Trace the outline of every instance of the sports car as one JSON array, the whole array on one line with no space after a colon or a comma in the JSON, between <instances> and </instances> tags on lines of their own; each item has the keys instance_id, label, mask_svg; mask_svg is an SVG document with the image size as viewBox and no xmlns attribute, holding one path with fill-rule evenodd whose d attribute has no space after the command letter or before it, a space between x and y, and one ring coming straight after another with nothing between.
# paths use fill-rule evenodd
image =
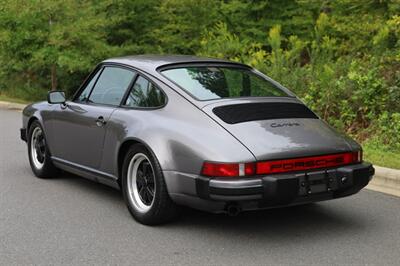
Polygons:
<instances>
[{"instance_id":1,"label":"sports car","mask_svg":"<svg viewBox=\"0 0 400 266\"><path fill-rule=\"evenodd\" d=\"M183 205L211 212L235 215L242 211L288 206L344 197L356 193L368 184L374 174L373 165L362 160L362 147L353 140L337 132L320 118L289 90L257 70L244 64L223 60L190 56L171 56L144 55L108 59L97 65L73 96L67 100L63 91L49 91L47 101L32 104L23 109L23 123L20 134L22 139L27 142L30 165L34 174L40 178L52 178L63 170L121 190L128 209L134 218L141 223L150 225L168 222L176 216Z\"/></svg>"}]
</instances>

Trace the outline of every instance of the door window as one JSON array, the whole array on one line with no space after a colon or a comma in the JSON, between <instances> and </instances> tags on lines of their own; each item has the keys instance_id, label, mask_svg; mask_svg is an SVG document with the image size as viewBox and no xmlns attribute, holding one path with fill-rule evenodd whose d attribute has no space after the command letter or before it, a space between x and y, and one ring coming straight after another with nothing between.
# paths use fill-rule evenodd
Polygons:
<instances>
[{"instance_id":1,"label":"door window","mask_svg":"<svg viewBox=\"0 0 400 266\"><path fill-rule=\"evenodd\" d=\"M133 71L127 69L116 67L105 67L95 85L89 97L88 102L93 103L100 104L104 104L118 106L121 102L124 95L128 87L131 83L135 75Z\"/></svg>"},{"instance_id":2,"label":"door window","mask_svg":"<svg viewBox=\"0 0 400 266\"><path fill-rule=\"evenodd\" d=\"M78 102L85 102L87 101L91 91L101 71L100 68L95 75L94 75L90 81L83 90L77 99Z\"/></svg>"},{"instance_id":3,"label":"door window","mask_svg":"<svg viewBox=\"0 0 400 266\"><path fill-rule=\"evenodd\" d=\"M166 102L166 97L162 90L158 88L152 83L147 80L141 76L139 76L136 81L127 98L124 106L131 107L135 107L154 108L163 106Z\"/></svg>"}]
</instances>

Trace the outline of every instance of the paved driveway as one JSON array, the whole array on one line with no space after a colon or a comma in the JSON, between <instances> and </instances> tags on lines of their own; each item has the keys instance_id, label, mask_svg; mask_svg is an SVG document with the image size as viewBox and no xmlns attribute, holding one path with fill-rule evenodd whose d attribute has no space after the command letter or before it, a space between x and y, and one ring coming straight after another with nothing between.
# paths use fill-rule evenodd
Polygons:
<instances>
[{"instance_id":1,"label":"paved driveway","mask_svg":"<svg viewBox=\"0 0 400 266\"><path fill-rule=\"evenodd\" d=\"M213 265L288 264L355 264L400 265L400 198L365 190L353 197L306 206L249 213L233 218L222 215L214 215L196 211L186 210L177 222L163 226L149 227L138 224L131 218L118 191L69 174L52 180L41 180L34 177L29 168L25 144L19 140L20 112L0 110L0 265L27 264L138 264L142 265L189 264Z\"/></svg>"}]
</instances>

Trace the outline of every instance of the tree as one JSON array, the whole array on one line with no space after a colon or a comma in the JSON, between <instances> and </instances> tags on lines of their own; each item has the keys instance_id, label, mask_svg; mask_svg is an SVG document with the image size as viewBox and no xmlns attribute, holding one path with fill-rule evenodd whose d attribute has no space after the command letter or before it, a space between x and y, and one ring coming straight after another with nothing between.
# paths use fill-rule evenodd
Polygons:
<instances>
[{"instance_id":1,"label":"tree","mask_svg":"<svg viewBox=\"0 0 400 266\"><path fill-rule=\"evenodd\" d=\"M160 26L160 15L158 8L160 5L161 0L121 0L117 1L113 0L104 0L96 3L96 8L98 12L103 14L107 22L106 28L107 42L111 45L119 48L117 53L121 55L151 53L156 53L155 49L158 39L153 36L153 32Z\"/></svg>"},{"instance_id":2,"label":"tree","mask_svg":"<svg viewBox=\"0 0 400 266\"><path fill-rule=\"evenodd\" d=\"M158 51L165 53L192 54L195 54L200 47L200 41L202 37L202 33L207 29L211 27L217 22L219 17L218 12L221 2L213 0L163 0L157 10L158 17L159 23L158 27L153 31L152 38Z\"/></svg>"},{"instance_id":3,"label":"tree","mask_svg":"<svg viewBox=\"0 0 400 266\"><path fill-rule=\"evenodd\" d=\"M92 68L94 63L108 55L111 47L107 43L104 29L107 21L103 14L96 13L92 1L33 0L35 1L1 1L0 20L0 29L1 47L0 55L2 62L1 71L3 75L9 75L18 84L8 84L8 86L19 85L38 86L50 86L53 91L58 87L58 77L85 72Z\"/></svg>"}]
</instances>

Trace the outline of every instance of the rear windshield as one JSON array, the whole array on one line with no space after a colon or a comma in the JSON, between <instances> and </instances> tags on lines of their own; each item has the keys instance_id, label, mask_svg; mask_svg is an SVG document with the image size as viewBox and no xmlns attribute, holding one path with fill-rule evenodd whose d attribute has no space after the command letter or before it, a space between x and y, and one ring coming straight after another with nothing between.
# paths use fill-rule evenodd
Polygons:
<instances>
[{"instance_id":1,"label":"rear windshield","mask_svg":"<svg viewBox=\"0 0 400 266\"><path fill-rule=\"evenodd\" d=\"M225 67L196 66L192 67L187 67L168 69L161 71L163 75L164 75L199 100L208 100L232 97L244 97L248 96L271 97L288 97L288 94L272 83L248 69L233 67Z\"/></svg>"}]
</instances>

